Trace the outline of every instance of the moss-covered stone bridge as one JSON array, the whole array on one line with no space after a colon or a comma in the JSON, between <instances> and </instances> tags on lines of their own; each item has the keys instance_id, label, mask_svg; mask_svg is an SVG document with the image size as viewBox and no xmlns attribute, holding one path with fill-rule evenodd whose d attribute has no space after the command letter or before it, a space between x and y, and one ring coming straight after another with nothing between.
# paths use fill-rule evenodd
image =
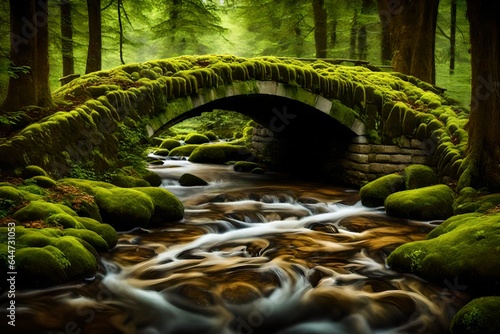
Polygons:
<instances>
[{"instance_id":1,"label":"moss-covered stone bridge","mask_svg":"<svg viewBox=\"0 0 500 334\"><path fill-rule=\"evenodd\" d=\"M292 59L280 59L272 57L244 58L228 55L210 55L206 56L186 56L125 65L106 71L91 73L73 81L54 92L54 98L60 111L27 127L13 137L0 142L1 168L11 168L32 164L40 165L53 174L59 176L68 174L75 163L83 162L98 169L111 167L127 139L127 129L141 129L151 136L185 119L213 109L233 110L247 115L268 130L255 131L256 149L262 151L273 147L280 166L296 166L299 159L319 168L326 173L338 174L342 170L342 177L355 183L399 170L412 163L424 163L436 166L440 174L456 178L459 174L467 135L463 128L468 116L467 112L443 95L438 88L403 74L373 71L365 67L334 65L320 60L308 63Z\"/></svg>"}]
</instances>

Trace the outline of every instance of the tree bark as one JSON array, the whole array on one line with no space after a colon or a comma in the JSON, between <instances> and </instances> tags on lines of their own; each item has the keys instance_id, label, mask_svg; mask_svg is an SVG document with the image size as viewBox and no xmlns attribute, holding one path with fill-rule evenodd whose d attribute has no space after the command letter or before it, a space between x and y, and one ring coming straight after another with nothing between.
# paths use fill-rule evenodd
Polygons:
<instances>
[{"instance_id":1,"label":"tree bark","mask_svg":"<svg viewBox=\"0 0 500 334\"><path fill-rule=\"evenodd\" d=\"M330 48L335 48L337 41L337 29L338 21L337 19L333 19L331 22L330 27Z\"/></svg>"},{"instance_id":2,"label":"tree bark","mask_svg":"<svg viewBox=\"0 0 500 334\"><path fill-rule=\"evenodd\" d=\"M101 70L102 58L102 47L101 24L101 0L87 0L88 15L89 33L89 41L87 57L86 69L86 73L88 73Z\"/></svg>"},{"instance_id":3,"label":"tree bark","mask_svg":"<svg viewBox=\"0 0 500 334\"><path fill-rule=\"evenodd\" d=\"M349 56L352 60L357 58L356 51L356 45L358 29L357 17L358 15L356 10L354 10L354 13L351 25L350 36L350 43Z\"/></svg>"},{"instance_id":4,"label":"tree bark","mask_svg":"<svg viewBox=\"0 0 500 334\"><path fill-rule=\"evenodd\" d=\"M382 3L378 6L384 8L383 13L386 17L385 21L389 29L392 54L392 64L395 71L414 76L424 81L435 84L435 35L439 0L416 1L410 0L401 0L396 2L389 0L378 0Z\"/></svg>"},{"instance_id":5,"label":"tree bark","mask_svg":"<svg viewBox=\"0 0 500 334\"><path fill-rule=\"evenodd\" d=\"M450 75L454 74L455 67L456 49L456 30L457 0L451 0L451 7L450 40L450 60L449 71Z\"/></svg>"},{"instance_id":6,"label":"tree bark","mask_svg":"<svg viewBox=\"0 0 500 334\"><path fill-rule=\"evenodd\" d=\"M389 24L391 19L391 8L389 8L388 0L378 0L378 12L380 21L381 29L381 60L382 64L387 65L391 64L392 58L392 50L391 45Z\"/></svg>"},{"instance_id":7,"label":"tree bark","mask_svg":"<svg viewBox=\"0 0 500 334\"><path fill-rule=\"evenodd\" d=\"M52 99L50 90L49 77L50 68L49 63L49 41L48 18L48 0L35 0L35 16L34 21L37 25L38 31L36 35L36 47L35 54L36 52L35 63L36 63L34 75L37 99L36 104L44 107L52 105Z\"/></svg>"},{"instance_id":8,"label":"tree bark","mask_svg":"<svg viewBox=\"0 0 500 334\"><path fill-rule=\"evenodd\" d=\"M121 16L121 14L122 0L118 0L117 3L118 14L119 30L119 52L121 64L125 64L123 57L123 45L124 41L123 30L123 26Z\"/></svg>"},{"instance_id":9,"label":"tree bark","mask_svg":"<svg viewBox=\"0 0 500 334\"><path fill-rule=\"evenodd\" d=\"M314 33L316 53L316 58L327 58L327 13L326 9L324 5L324 0L313 0L312 4L313 8L314 19L315 25Z\"/></svg>"},{"instance_id":10,"label":"tree bark","mask_svg":"<svg viewBox=\"0 0 500 334\"><path fill-rule=\"evenodd\" d=\"M495 1L483 0L467 0L467 15L470 26L471 58L472 72L471 82L472 86L471 107L469 120L467 127L469 133L468 150L468 159L470 166L471 186L476 187L486 186L491 189L500 190L500 65L497 58L500 53L500 14Z\"/></svg>"},{"instance_id":11,"label":"tree bark","mask_svg":"<svg viewBox=\"0 0 500 334\"><path fill-rule=\"evenodd\" d=\"M37 105L43 107L50 106L52 102L50 93L49 78L48 53L48 19L47 2L34 0L26 1L10 0L10 21L11 43L10 59L14 67L19 67L24 66L29 67L29 73L16 73L16 77L10 77L8 90L6 98L3 103L1 109L5 111L15 111L27 105Z\"/></svg>"},{"instance_id":12,"label":"tree bark","mask_svg":"<svg viewBox=\"0 0 500 334\"><path fill-rule=\"evenodd\" d=\"M71 12L71 4L70 0L60 0L61 25L62 45L62 52L63 72L62 76L65 77L71 74L74 74L74 64L73 41L73 28Z\"/></svg>"}]
</instances>

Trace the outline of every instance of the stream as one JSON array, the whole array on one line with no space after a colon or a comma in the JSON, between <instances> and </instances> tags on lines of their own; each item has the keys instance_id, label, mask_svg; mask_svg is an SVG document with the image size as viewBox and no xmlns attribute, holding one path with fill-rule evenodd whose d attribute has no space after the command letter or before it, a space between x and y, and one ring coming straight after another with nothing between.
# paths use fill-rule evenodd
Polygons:
<instances>
[{"instance_id":1,"label":"stream","mask_svg":"<svg viewBox=\"0 0 500 334\"><path fill-rule=\"evenodd\" d=\"M391 270L385 264L385 257L400 244L421 239L434 227L433 223L394 219L386 216L382 208L367 208L361 205L357 190L298 180L289 175L274 173L258 175L234 172L230 166L194 164L181 160L166 160L164 166L151 167L163 178L163 185L185 204L185 216L183 221L154 229L137 229L121 233L117 247L101 257L101 268L96 276L88 280L41 290L21 291L16 294L17 316L15 328L6 328L5 307L1 312L4 319L0 327L1 333L56 333L204 333L227 334L276 333L282 334L363 333L447 333L452 317L469 297L453 289L453 282L431 284L411 275L404 275ZM209 181L206 187L181 187L176 180L186 171Z\"/></svg>"}]
</instances>

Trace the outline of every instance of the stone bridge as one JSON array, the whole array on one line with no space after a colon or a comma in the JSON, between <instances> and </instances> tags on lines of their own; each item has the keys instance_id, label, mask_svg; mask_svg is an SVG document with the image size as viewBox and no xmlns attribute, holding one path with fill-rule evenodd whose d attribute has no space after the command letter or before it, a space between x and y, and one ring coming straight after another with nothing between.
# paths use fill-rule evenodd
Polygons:
<instances>
[{"instance_id":1,"label":"stone bridge","mask_svg":"<svg viewBox=\"0 0 500 334\"><path fill-rule=\"evenodd\" d=\"M132 130L143 130L150 137L185 119L216 109L232 110L249 116L263 127L254 129L254 147L257 155L271 157L279 168L315 171L336 176L355 184L403 169L409 164L422 163L435 166L442 176L458 177L468 135L463 129L468 113L443 95L440 89L404 74L373 71L365 67L334 65L320 60L308 63L292 59L280 59L273 57L244 58L227 55L187 56L124 65L111 70L91 73L73 81L53 93L60 111L26 128L15 136L0 142L1 168L11 168L31 164L38 164L57 176L67 175L75 163L83 163L101 170L114 165L116 158L124 148Z\"/></svg>"}]
</instances>

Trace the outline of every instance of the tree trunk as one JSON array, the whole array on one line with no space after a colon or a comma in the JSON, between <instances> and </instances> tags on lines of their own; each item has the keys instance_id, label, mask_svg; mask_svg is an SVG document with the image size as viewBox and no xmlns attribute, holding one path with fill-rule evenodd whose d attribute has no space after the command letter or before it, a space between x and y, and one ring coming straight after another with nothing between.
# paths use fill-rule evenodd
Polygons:
<instances>
[{"instance_id":1,"label":"tree trunk","mask_svg":"<svg viewBox=\"0 0 500 334\"><path fill-rule=\"evenodd\" d=\"M356 10L354 10L354 13L351 25L350 38L350 43L349 56L352 60L357 58L356 51L356 45L358 28L357 19L357 15L358 15Z\"/></svg>"},{"instance_id":2,"label":"tree trunk","mask_svg":"<svg viewBox=\"0 0 500 334\"><path fill-rule=\"evenodd\" d=\"M500 14L495 1L483 0L467 0L467 15L470 26L471 55L472 75L471 81L472 85L471 108L469 120L467 127L469 132L468 151L468 158L471 175L471 186L476 187L488 186L492 190L500 190L500 65L497 58L500 53Z\"/></svg>"},{"instance_id":3,"label":"tree trunk","mask_svg":"<svg viewBox=\"0 0 500 334\"><path fill-rule=\"evenodd\" d=\"M29 73L16 73L16 77L10 77L7 96L2 105L1 109L5 111L15 111L24 106L31 105L38 105L43 107L50 106L51 100L49 81L48 50L48 14L46 2L33 0L27 1L10 0L10 20L11 44L10 59L14 67L19 67L24 66L29 67Z\"/></svg>"},{"instance_id":4,"label":"tree trunk","mask_svg":"<svg viewBox=\"0 0 500 334\"><path fill-rule=\"evenodd\" d=\"M313 0L312 4L313 8L315 28L315 33L314 33L316 52L316 58L326 58L327 54L327 13L326 9L324 5L324 0Z\"/></svg>"},{"instance_id":5,"label":"tree trunk","mask_svg":"<svg viewBox=\"0 0 500 334\"><path fill-rule=\"evenodd\" d=\"M451 14L450 35L450 64L449 71L450 75L454 74L455 67L456 49L456 26L457 4L457 0L451 0Z\"/></svg>"},{"instance_id":6,"label":"tree trunk","mask_svg":"<svg viewBox=\"0 0 500 334\"><path fill-rule=\"evenodd\" d=\"M71 5L70 0L60 0L61 23L62 47L62 52L63 72L62 76L65 77L71 74L74 74L74 64L73 41L73 27L71 13Z\"/></svg>"},{"instance_id":7,"label":"tree trunk","mask_svg":"<svg viewBox=\"0 0 500 334\"><path fill-rule=\"evenodd\" d=\"M388 9L385 13L390 34L391 48L393 53L392 58L392 64L395 71L414 76L424 81L435 84L435 35L439 0L418 1L408 0L399 0L395 5L393 1L383 0L378 0L382 2L382 7Z\"/></svg>"},{"instance_id":8,"label":"tree trunk","mask_svg":"<svg viewBox=\"0 0 500 334\"><path fill-rule=\"evenodd\" d=\"M121 16L121 14L122 0L118 0L117 3L118 14L119 30L119 52L121 64L125 64L123 57L123 45L124 41L123 30L123 26Z\"/></svg>"},{"instance_id":9,"label":"tree trunk","mask_svg":"<svg viewBox=\"0 0 500 334\"><path fill-rule=\"evenodd\" d=\"M359 59L364 60L368 59L368 42L367 35L368 29L366 24L363 24L358 31L358 55ZM361 15L368 15L374 10L375 4L374 0L363 0L362 2Z\"/></svg>"},{"instance_id":10,"label":"tree trunk","mask_svg":"<svg viewBox=\"0 0 500 334\"><path fill-rule=\"evenodd\" d=\"M381 30L381 60L382 64L387 65L391 64L392 58L392 50L391 45L389 24L391 19L391 9L388 4L387 0L378 0L378 12L380 20Z\"/></svg>"},{"instance_id":11,"label":"tree trunk","mask_svg":"<svg viewBox=\"0 0 500 334\"><path fill-rule=\"evenodd\" d=\"M333 19L331 22L330 27L330 48L335 48L337 41L337 29L338 21L337 19Z\"/></svg>"},{"instance_id":12,"label":"tree trunk","mask_svg":"<svg viewBox=\"0 0 500 334\"><path fill-rule=\"evenodd\" d=\"M101 57L102 47L101 24L101 0L87 0L88 15L89 33L89 41L87 57L86 69L86 73L88 73L101 70L102 62Z\"/></svg>"}]
</instances>

